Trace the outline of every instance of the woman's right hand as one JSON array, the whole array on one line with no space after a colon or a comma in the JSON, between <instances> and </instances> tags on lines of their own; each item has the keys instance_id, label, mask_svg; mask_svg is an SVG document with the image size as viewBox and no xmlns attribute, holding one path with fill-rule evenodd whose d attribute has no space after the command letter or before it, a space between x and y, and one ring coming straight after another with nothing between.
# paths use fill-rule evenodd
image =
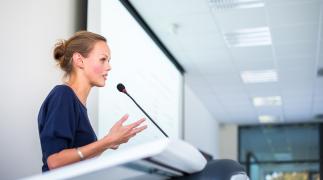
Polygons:
<instances>
[{"instance_id":1,"label":"woman's right hand","mask_svg":"<svg viewBox=\"0 0 323 180\"><path fill-rule=\"evenodd\" d=\"M109 148L116 149L120 144L128 142L130 138L134 137L136 134L142 131L147 128L147 125L140 126L145 120L145 118L143 118L131 124L127 125L124 126L123 124L128 118L129 116L130 115L126 114L111 128L109 132L104 138L105 139L109 142L110 146Z\"/></svg>"}]
</instances>

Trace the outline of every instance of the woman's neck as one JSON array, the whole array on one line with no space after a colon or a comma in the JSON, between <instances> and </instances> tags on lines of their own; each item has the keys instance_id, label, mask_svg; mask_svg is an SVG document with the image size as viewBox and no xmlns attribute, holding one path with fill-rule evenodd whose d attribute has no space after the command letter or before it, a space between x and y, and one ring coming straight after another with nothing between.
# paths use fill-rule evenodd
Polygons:
<instances>
[{"instance_id":1,"label":"woman's neck","mask_svg":"<svg viewBox=\"0 0 323 180\"><path fill-rule=\"evenodd\" d=\"M86 106L86 104L87 98L90 92L91 88L91 86L90 85L85 83L79 79L75 78L72 75L66 83L66 85L67 85L72 88L74 92L77 96L83 105Z\"/></svg>"}]
</instances>

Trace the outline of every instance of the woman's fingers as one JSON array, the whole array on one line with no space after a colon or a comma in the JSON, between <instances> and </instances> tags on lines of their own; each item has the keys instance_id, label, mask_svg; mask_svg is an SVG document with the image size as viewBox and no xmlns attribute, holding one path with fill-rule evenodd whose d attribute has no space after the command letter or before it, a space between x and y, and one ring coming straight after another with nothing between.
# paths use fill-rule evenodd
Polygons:
<instances>
[{"instance_id":1,"label":"woman's fingers","mask_svg":"<svg viewBox=\"0 0 323 180\"><path fill-rule=\"evenodd\" d=\"M142 131L147 128L147 125L145 125L137 128L133 128L132 133L132 134L136 134Z\"/></svg>"},{"instance_id":2,"label":"woman's fingers","mask_svg":"<svg viewBox=\"0 0 323 180\"><path fill-rule=\"evenodd\" d=\"M147 125L140 126L145 120L145 118L143 118L135 122L128 125L123 125L124 122L128 119L129 115L127 114L125 114L115 125L110 131L110 135L114 137L115 137L116 144L120 144L128 142L127 141L138 133L142 131L147 128ZM117 149L118 147L119 146L114 146L110 148L113 149Z\"/></svg>"},{"instance_id":3,"label":"woman's fingers","mask_svg":"<svg viewBox=\"0 0 323 180\"><path fill-rule=\"evenodd\" d=\"M117 124L122 125L123 125L124 122L128 119L129 115L127 114L125 114L117 123Z\"/></svg>"},{"instance_id":4,"label":"woman's fingers","mask_svg":"<svg viewBox=\"0 0 323 180\"><path fill-rule=\"evenodd\" d=\"M146 118L141 118L141 119L127 126L131 129L136 128L137 127L146 120L144 119Z\"/></svg>"}]
</instances>

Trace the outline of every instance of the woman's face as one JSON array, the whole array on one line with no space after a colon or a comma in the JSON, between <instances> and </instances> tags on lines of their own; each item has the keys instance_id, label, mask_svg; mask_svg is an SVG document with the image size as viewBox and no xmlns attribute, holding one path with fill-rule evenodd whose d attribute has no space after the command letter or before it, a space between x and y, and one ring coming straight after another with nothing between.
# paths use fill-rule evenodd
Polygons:
<instances>
[{"instance_id":1,"label":"woman's face","mask_svg":"<svg viewBox=\"0 0 323 180\"><path fill-rule=\"evenodd\" d=\"M108 73L111 69L110 62L110 50L107 45L106 42L102 41L97 41L99 42L96 42L92 50L89 54L87 58L84 59L84 71L85 75L89 81L90 85L92 86L96 86L101 87L105 86L105 81L107 78Z\"/></svg>"}]
</instances>

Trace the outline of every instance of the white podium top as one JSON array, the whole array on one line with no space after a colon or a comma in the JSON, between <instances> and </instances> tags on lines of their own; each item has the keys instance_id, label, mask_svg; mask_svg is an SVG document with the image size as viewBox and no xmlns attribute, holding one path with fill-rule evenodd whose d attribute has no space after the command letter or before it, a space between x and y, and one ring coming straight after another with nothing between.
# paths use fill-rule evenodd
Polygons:
<instances>
[{"instance_id":1,"label":"white podium top","mask_svg":"<svg viewBox=\"0 0 323 180\"><path fill-rule=\"evenodd\" d=\"M95 174L96 172L105 171L110 168L145 159L149 159L149 160L181 171L185 173L192 173L200 171L204 168L206 164L206 160L198 150L188 143L178 139L169 139L165 138L152 142L143 144L118 152L114 153L110 155L106 155L98 157L83 161L47 172L42 174L29 177L24 179L67 179L79 177L83 176L87 174Z\"/></svg>"}]
</instances>

